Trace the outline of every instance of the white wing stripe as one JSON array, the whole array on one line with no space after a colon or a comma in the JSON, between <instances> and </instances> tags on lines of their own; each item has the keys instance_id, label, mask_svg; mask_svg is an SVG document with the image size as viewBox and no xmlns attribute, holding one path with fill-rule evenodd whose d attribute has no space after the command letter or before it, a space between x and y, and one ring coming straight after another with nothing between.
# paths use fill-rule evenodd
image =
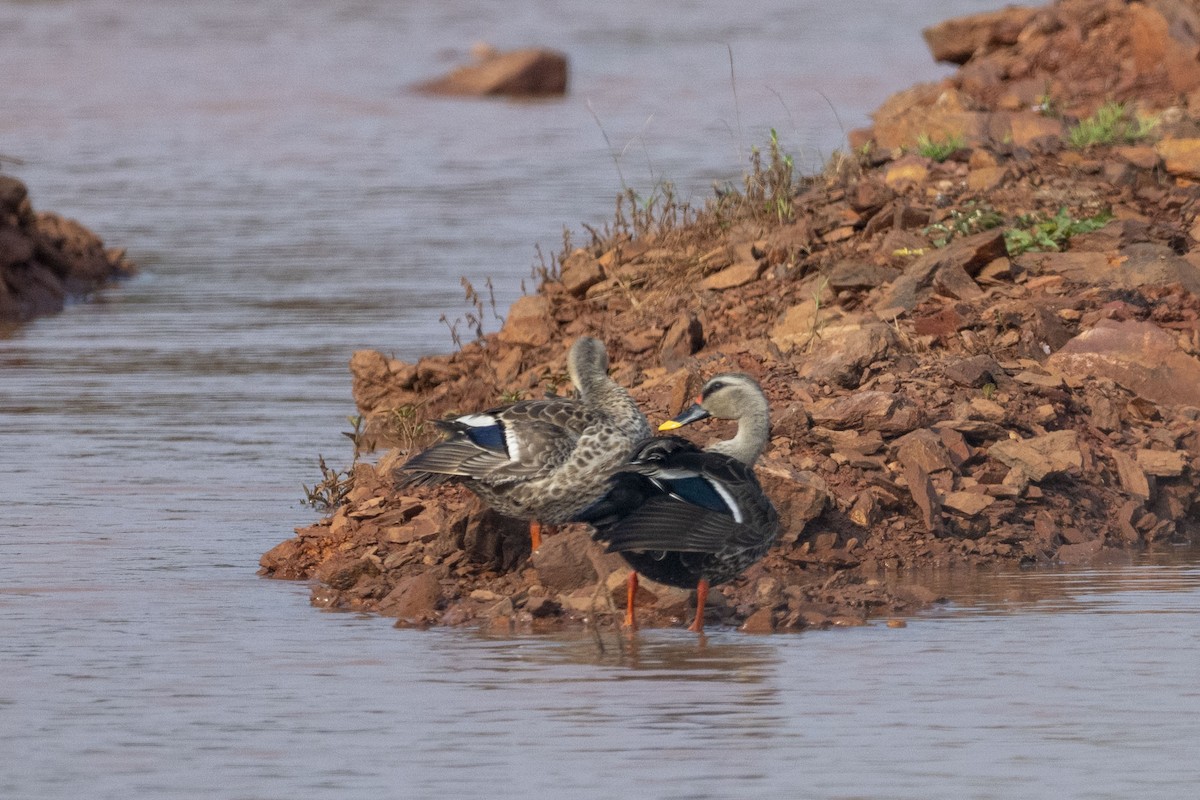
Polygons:
<instances>
[{"instance_id":1,"label":"white wing stripe","mask_svg":"<svg viewBox=\"0 0 1200 800\"><path fill-rule=\"evenodd\" d=\"M484 427L497 426L497 419L491 415L476 413L459 416L456 421L471 427Z\"/></svg>"},{"instance_id":2,"label":"white wing stripe","mask_svg":"<svg viewBox=\"0 0 1200 800\"><path fill-rule=\"evenodd\" d=\"M706 480L722 498L732 513L735 522L742 523L744 518L742 511L734 498L727 488L717 481L705 477Z\"/></svg>"},{"instance_id":3,"label":"white wing stripe","mask_svg":"<svg viewBox=\"0 0 1200 800\"><path fill-rule=\"evenodd\" d=\"M520 462L523 456L523 452L519 438L510 427L503 428L504 437L510 461L514 463Z\"/></svg>"}]
</instances>

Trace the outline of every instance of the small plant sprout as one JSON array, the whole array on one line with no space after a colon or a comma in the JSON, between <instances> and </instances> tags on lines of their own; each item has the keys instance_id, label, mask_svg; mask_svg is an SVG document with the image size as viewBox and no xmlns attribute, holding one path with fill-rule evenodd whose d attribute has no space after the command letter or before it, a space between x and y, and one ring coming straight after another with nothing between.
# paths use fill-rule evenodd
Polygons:
<instances>
[{"instance_id":1,"label":"small plant sprout","mask_svg":"<svg viewBox=\"0 0 1200 800\"><path fill-rule=\"evenodd\" d=\"M933 237L932 242L935 247L943 247L956 237L969 235L1000 226L1004 220L1003 216L990 206L985 204L979 205L972 203L963 209L952 209L948 217L940 222L930 225L923 229L923 233Z\"/></svg>"},{"instance_id":2,"label":"small plant sprout","mask_svg":"<svg viewBox=\"0 0 1200 800\"><path fill-rule=\"evenodd\" d=\"M565 373L555 373L548 369L541 374L541 379L545 387L545 395L548 397L559 397L559 390L562 386L570 384L570 376Z\"/></svg>"},{"instance_id":3,"label":"small plant sprout","mask_svg":"<svg viewBox=\"0 0 1200 800\"><path fill-rule=\"evenodd\" d=\"M794 169L794 159L782 150L776 130L772 128L769 133L767 154L765 161L762 152L757 146L751 149L751 171L744 179L744 198L753 212L772 217L778 222L789 220L793 214L793 197L795 192Z\"/></svg>"},{"instance_id":4,"label":"small plant sprout","mask_svg":"<svg viewBox=\"0 0 1200 800\"><path fill-rule=\"evenodd\" d=\"M356 461L363 450L368 448L364 447L364 439L365 431L364 426L365 420L362 415L351 415L346 418L352 427L352 431L342 432L342 435L350 439L354 448L354 453L353 458Z\"/></svg>"},{"instance_id":5,"label":"small plant sprout","mask_svg":"<svg viewBox=\"0 0 1200 800\"><path fill-rule=\"evenodd\" d=\"M352 469L344 471L337 471L328 467L322 456L318 455L319 468L323 478L311 487L301 484L305 495L304 503L319 511L330 511L340 506L353 486Z\"/></svg>"},{"instance_id":6,"label":"small plant sprout","mask_svg":"<svg viewBox=\"0 0 1200 800\"><path fill-rule=\"evenodd\" d=\"M405 452L410 452L420 445L426 434L426 429L422 407L414 404L406 404L390 410L384 417L384 431L386 436L395 443L398 448Z\"/></svg>"},{"instance_id":7,"label":"small plant sprout","mask_svg":"<svg viewBox=\"0 0 1200 800\"><path fill-rule=\"evenodd\" d=\"M960 134L956 134L943 139L934 140L927 134L920 134L917 141L919 155L937 162L943 162L952 155L966 146L965 138Z\"/></svg>"},{"instance_id":8,"label":"small plant sprout","mask_svg":"<svg viewBox=\"0 0 1200 800\"><path fill-rule=\"evenodd\" d=\"M1158 124L1158 118L1154 116L1137 116L1123 104L1108 101L1091 116L1081 120L1068 131L1068 141L1073 148L1082 150L1096 145L1125 144L1135 142L1150 136Z\"/></svg>"},{"instance_id":9,"label":"small plant sprout","mask_svg":"<svg viewBox=\"0 0 1200 800\"><path fill-rule=\"evenodd\" d=\"M1047 218L1030 215L1023 215L1016 220L1018 226L1005 231L1005 243L1009 256L1015 256L1026 252L1059 251L1072 236L1097 230L1109 222L1114 216L1108 211L1102 211L1090 217L1073 218L1063 206L1055 216Z\"/></svg>"},{"instance_id":10,"label":"small plant sprout","mask_svg":"<svg viewBox=\"0 0 1200 800\"><path fill-rule=\"evenodd\" d=\"M1032 111L1047 117L1057 117L1061 116L1061 111L1060 104L1053 96L1048 82L1042 93L1037 99L1036 103L1031 108Z\"/></svg>"}]
</instances>

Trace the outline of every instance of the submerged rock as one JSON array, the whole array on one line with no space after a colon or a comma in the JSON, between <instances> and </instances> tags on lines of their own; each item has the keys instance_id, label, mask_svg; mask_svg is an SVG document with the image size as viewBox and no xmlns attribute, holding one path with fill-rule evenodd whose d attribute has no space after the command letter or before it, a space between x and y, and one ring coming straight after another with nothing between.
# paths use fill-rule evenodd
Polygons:
<instances>
[{"instance_id":1,"label":"submerged rock","mask_svg":"<svg viewBox=\"0 0 1200 800\"><path fill-rule=\"evenodd\" d=\"M529 48L506 52L486 51L479 63L461 67L445 76L418 84L416 88L420 91L431 94L478 96L540 97L561 96L566 93L568 82L568 63L566 55L557 51L539 48Z\"/></svg>"}]
</instances>

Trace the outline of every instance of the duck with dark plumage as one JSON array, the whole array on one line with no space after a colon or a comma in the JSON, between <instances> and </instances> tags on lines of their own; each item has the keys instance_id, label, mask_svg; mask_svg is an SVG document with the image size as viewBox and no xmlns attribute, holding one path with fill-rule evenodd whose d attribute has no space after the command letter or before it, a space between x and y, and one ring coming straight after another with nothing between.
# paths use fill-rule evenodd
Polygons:
<instances>
[{"instance_id":1,"label":"duck with dark plumage","mask_svg":"<svg viewBox=\"0 0 1200 800\"><path fill-rule=\"evenodd\" d=\"M676 587L696 588L696 617L689 629L701 633L709 587L731 580L764 556L779 534L780 524L776 510L756 479L752 466L764 448L769 434L768 402L756 381L742 373L725 373L708 380L695 404L659 428L669 431L710 416L739 421L735 437L718 442L703 450L676 435L646 440L635 449L628 463L612 477L607 493L577 517L595 526L593 537L624 558L634 570L628 580L625 625L636 628L635 601L639 573L652 580Z\"/></svg>"}]
</instances>

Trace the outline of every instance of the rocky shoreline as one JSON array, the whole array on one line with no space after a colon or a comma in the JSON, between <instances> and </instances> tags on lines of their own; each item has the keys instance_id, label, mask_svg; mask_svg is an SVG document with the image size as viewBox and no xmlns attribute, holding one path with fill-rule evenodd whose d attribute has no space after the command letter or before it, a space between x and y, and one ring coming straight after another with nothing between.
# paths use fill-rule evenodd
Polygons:
<instances>
[{"instance_id":1,"label":"rocky shoreline","mask_svg":"<svg viewBox=\"0 0 1200 800\"><path fill-rule=\"evenodd\" d=\"M567 246L546 270L537 293L517 300L497 334L478 333L453 353L406 364L374 351L357 352L351 363L354 397L367 422L355 445L392 448L374 465L358 463L345 476L330 471L316 492L331 513L262 556L262 575L314 581L314 605L389 614L405 625L478 625L501 631L618 624L626 569L620 558L602 553L582 526L568 526L530 555L525 525L495 515L457 487L409 496L393 490L390 468L434 435L421 421L559 389L569 341L586 333L607 343L614 373L655 423L681 410L707 375L742 370L760 380L773 406L772 439L758 473L786 523L781 542L743 577L709 596L713 618L758 633L845 624L920 608L937 599L936 592L903 578L905 569L941 565L1087 563L1110 552L1200 542L1200 35L1200 2L1066 0L1038 9L1013 8L936 25L926 35L935 56L963 65L950 79L901 91L878 110L871 129L851 133L851 154L834 157L823 174L797 180L774 142L755 154L746 181L694 211L661 194L654 204L619 202L615 218L581 247ZM684 624L690 593L645 583L640 604L646 626ZM688 434L706 441L728 433L715 424Z\"/></svg>"},{"instance_id":2,"label":"rocky shoreline","mask_svg":"<svg viewBox=\"0 0 1200 800\"><path fill-rule=\"evenodd\" d=\"M62 310L68 298L85 296L118 278L130 276L137 270L122 248L107 248L99 237L76 221L51 212L34 212L26 185L16 178L0 174L0 323L17 323Z\"/></svg>"}]
</instances>

